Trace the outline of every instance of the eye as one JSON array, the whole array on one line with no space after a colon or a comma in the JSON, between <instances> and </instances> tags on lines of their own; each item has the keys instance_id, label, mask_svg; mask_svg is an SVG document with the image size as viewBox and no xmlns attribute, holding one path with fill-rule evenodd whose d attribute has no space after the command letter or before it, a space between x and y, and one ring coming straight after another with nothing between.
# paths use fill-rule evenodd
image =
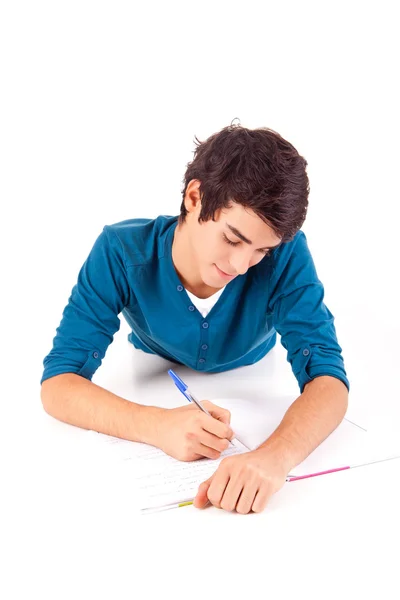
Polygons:
<instances>
[{"instance_id":1,"label":"eye","mask_svg":"<svg viewBox=\"0 0 400 600\"><path fill-rule=\"evenodd\" d=\"M234 242L231 240L223 233L223 238L225 242L232 246L236 246L240 244L240 242ZM259 252L265 256L269 256L271 253L271 249L266 249L268 250L259 250Z\"/></svg>"},{"instance_id":2,"label":"eye","mask_svg":"<svg viewBox=\"0 0 400 600\"><path fill-rule=\"evenodd\" d=\"M223 237L226 242L227 243L231 245L232 246L236 246L241 242L234 242L227 238L227 237L224 232L223 235Z\"/></svg>"}]
</instances>

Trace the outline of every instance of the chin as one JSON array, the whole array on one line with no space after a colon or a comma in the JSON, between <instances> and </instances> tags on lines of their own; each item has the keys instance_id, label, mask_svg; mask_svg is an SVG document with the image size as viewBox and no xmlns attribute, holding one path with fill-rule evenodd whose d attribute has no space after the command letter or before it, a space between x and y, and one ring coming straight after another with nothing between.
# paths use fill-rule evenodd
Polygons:
<instances>
[{"instance_id":1,"label":"chin","mask_svg":"<svg viewBox=\"0 0 400 600\"><path fill-rule=\"evenodd\" d=\"M205 287L206 286L212 288L222 287L218 284L218 283L216 279L209 276L204 276L206 277L202 277L202 281Z\"/></svg>"},{"instance_id":2,"label":"chin","mask_svg":"<svg viewBox=\"0 0 400 600\"><path fill-rule=\"evenodd\" d=\"M218 276L214 276L213 271L216 268L214 267L209 268L211 269L207 269L207 272L201 274L201 279L203 283L203 285L212 288L218 288L222 287L223 283L221 285L221 282Z\"/></svg>"}]
</instances>

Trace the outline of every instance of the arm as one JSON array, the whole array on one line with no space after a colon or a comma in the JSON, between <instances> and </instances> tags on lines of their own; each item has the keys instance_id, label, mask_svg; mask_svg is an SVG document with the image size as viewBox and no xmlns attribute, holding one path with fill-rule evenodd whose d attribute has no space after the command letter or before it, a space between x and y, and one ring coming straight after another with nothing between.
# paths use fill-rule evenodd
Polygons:
<instances>
[{"instance_id":1,"label":"arm","mask_svg":"<svg viewBox=\"0 0 400 600\"><path fill-rule=\"evenodd\" d=\"M86 379L73 373L64 373L43 381L41 392L41 398L44 409L50 415L59 420L82 428L100 432L127 440L151 443L156 440L156 424L162 410L156 407L137 404L118 396Z\"/></svg>"},{"instance_id":2,"label":"arm","mask_svg":"<svg viewBox=\"0 0 400 600\"><path fill-rule=\"evenodd\" d=\"M314 262L303 232L299 232L294 240L281 249L281 255L277 259L275 272L271 279L272 292L270 303L275 328L281 336L282 344L288 352L287 358L297 379L301 394L289 408L278 428L260 448L264 454L271 452L282 461L288 471L301 462L340 424L347 410L349 385L334 325L334 318L324 302L324 288L318 277Z\"/></svg>"},{"instance_id":3,"label":"arm","mask_svg":"<svg viewBox=\"0 0 400 600\"><path fill-rule=\"evenodd\" d=\"M41 396L43 406L47 413L60 420L77 426L133 441L148 443L163 449L167 453L181 460L194 460L202 456L217 458L226 447L233 433L229 425L230 416L227 410L208 404L212 417L187 405L174 409L165 409L153 406L144 406L120 397L95 384L91 380L106 354L107 349L120 325L118 314L128 305L134 291L128 278L129 272L125 263L125 250L115 230L110 226L105 226L81 269L53 341L53 347L44 360Z\"/></svg>"},{"instance_id":4,"label":"arm","mask_svg":"<svg viewBox=\"0 0 400 600\"><path fill-rule=\"evenodd\" d=\"M203 402L212 416L202 412L193 404L171 409L167 409L154 406L143 406L120 397L82 377L73 373L64 373L45 380L42 385L41 398L45 411L52 416L64 422L83 428L125 439L150 444L160 448L170 455L182 461L189 461L204 457L215 459L229 446L228 440L234 436L230 424L230 412L207 401Z\"/></svg>"},{"instance_id":5,"label":"arm","mask_svg":"<svg viewBox=\"0 0 400 600\"><path fill-rule=\"evenodd\" d=\"M298 382L301 394L289 408L277 430L257 449L244 455L229 457L223 460L215 474L200 486L194 506L204 507L208 499L215 505L228 510L236 510L242 513L263 511L270 497L282 487L290 470L305 459L341 422L347 409L349 384L336 335L333 316L324 303L324 288L317 275L315 267L304 233L299 231L292 242L282 245L274 255L274 263L269 281L270 296L267 311L272 318L274 327L281 336L281 343L288 353L287 359ZM225 489L227 481L236 482Z\"/></svg>"},{"instance_id":6,"label":"arm","mask_svg":"<svg viewBox=\"0 0 400 600\"><path fill-rule=\"evenodd\" d=\"M319 376L306 385L303 392L288 409L281 423L272 435L255 450L262 457L273 455L282 465L286 474L300 463L332 433L344 418L348 404L348 389L340 380L330 376Z\"/></svg>"},{"instance_id":7,"label":"arm","mask_svg":"<svg viewBox=\"0 0 400 600\"><path fill-rule=\"evenodd\" d=\"M256 449L247 453L225 458L211 477L200 485L194 504L198 508L206 507L208 500L215 506L230 511L235 510L243 514L263 511L270 497L284 485L289 471L303 460L337 427L343 418L347 407L348 389L341 381L329 376L320 376L306 384L304 391L288 409L281 423L272 435Z\"/></svg>"}]
</instances>

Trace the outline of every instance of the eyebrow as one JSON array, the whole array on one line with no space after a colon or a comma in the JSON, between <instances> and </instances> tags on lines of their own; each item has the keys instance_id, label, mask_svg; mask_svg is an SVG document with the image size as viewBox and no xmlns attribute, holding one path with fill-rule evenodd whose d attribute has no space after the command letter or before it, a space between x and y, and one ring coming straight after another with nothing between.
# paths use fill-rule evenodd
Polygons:
<instances>
[{"instance_id":1,"label":"eyebrow","mask_svg":"<svg viewBox=\"0 0 400 600\"><path fill-rule=\"evenodd\" d=\"M244 236L238 229L226 223L227 227L231 230L231 232L247 244L251 245L252 243L249 239ZM278 247L281 243L280 241L277 245L269 247L265 247L258 249L261 250L270 250Z\"/></svg>"}]
</instances>

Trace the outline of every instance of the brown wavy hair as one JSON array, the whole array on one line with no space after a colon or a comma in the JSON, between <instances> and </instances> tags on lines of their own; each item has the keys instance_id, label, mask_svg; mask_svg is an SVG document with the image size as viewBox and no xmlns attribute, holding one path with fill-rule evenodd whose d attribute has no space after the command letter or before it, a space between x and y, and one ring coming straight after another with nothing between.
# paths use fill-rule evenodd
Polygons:
<instances>
[{"instance_id":1,"label":"brown wavy hair","mask_svg":"<svg viewBox=\"0 0 400 600\"><path fill-rule=\"evenodd\" d=\"M201 181L199 188L202 206L198 222L214 219L215 210L222 208L228 208L232 201L251 209L269 225L282 242L290 241L305 222L308 206L309 182L306 170L307 162L289 142L284 139L276 132L268 128L249 129L233 123L202 142L195 136L196 147L193 161L188 163L184 177L182 195L184 200L188 183L194 179ZM180 224L185 221L187 210L182 199L179 220Z\"/></svg>"}]
</instances>

